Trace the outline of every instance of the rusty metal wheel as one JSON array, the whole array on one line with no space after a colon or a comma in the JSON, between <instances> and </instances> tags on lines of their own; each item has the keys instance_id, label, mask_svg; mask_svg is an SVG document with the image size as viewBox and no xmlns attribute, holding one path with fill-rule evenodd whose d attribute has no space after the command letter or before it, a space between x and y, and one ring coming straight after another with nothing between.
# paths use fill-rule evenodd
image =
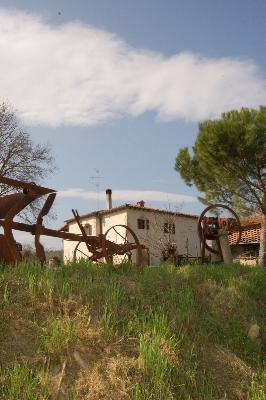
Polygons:
<instances>
[{"instance_id":1,"label":"rusty metal wheel","mask_svg":"<svg viewBox=\"0 0 266 400\"><path fill-rule=\"evenodd\" d=\"M124 262L131 261L138 266L142 265L142 253L143 247L140 243L138 237L132 229L126 225L114 225L106 231L103 237L103 252L106 262L114 265L118 265Z\"/></svg>"},{"instance_id":2,"label":"rusty metal wheel","mask_svg":"<svg viewBox=\"0 0 266 400\"><path fill-rule=\"evenodd\" d=\"M236 223L234 226L234 230L238 232L238 238L236 244L240 243L241 237L241 232L242 230L240 220L238 216L233 209L232 209L228 206L221 204L213 204L215 205L211 205L204 209L199 218L198 223L198 232L201 243L207 250L214 254L219 254L219 251L218 251L214 249L206 243L205 230L205 222L206 214L211 210L219 208L226 209L232 214L236 221ZM218 232L211 235L213 236L213 240L218 240L219 236Z\"/></svg>"},{"instance_id":3,"label":"rusty metal wheel","mask_svg":"<svg viewBox=\"0 0 266 400\"><path fill-rule=\"evenodd\" d=\"M81 241L76 244L73 254L73 260L76 261L83 259L88 261L95 262L98 264L104 264L105 262L104 257L102 251L102 247L95 247L93 252L89 250L84 241Z\"/></svg>"},{"instance_id":4,"label":"rusty metal wheel","mask_svg":"<svg viewBox=\"0 0 266 400\"><path fill-rule=\"evenodd\" d=\"M73 259L74 261L78 261L78 260L83 258L84 259L89 260L91 256L91 255L88 251L87 247L85 246L84 242L78 242L75 247L73 255Z\"/></svg>"}]
</instances>

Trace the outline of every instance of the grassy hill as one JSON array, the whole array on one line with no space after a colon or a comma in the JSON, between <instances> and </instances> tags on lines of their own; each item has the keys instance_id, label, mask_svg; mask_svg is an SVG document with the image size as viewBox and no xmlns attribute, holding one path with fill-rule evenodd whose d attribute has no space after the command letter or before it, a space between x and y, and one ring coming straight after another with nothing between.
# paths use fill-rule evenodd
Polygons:
<instances>
[{"instance_id":1,"label":"grassy hill","mask_svg":"<svg viewBox=\"0 0 266 400\"><path fill-rule=\"evenodd\" d=\"M25 400L48 399L168 400L205 399L235 399L266 400L266 269L221 265L148 268L141 271L128 266L115 270L110 267L98 267L81 262L53 269L43 268L37 265L22 264L14 268L0 267L0 398ZM260 327L260 335L252 341L247 334L251 326L256 324Z\"/></svg>"}]
</instances>

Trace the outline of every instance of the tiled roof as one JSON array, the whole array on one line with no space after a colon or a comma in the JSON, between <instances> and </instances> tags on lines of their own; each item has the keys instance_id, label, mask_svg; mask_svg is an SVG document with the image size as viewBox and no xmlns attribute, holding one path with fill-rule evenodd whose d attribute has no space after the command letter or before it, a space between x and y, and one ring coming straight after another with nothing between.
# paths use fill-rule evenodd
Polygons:
<instances>
[{"instance_id":1,"label":"tiled roof","mask_svg":"<svg viewBox=\"0 0 266 400\"><path fill-rule=\"evenodd\" d=\"M141 207L136 205L126 204L120 206L109 209L90 212L91 213L84 214L80 216L81 219L101 215L106 215L114 213L128 209L132 209L145 211L149 212L165 214L170 215L183 217L195 219L199 219L197 215L187 214L170 211L165 210L161 209L145 207ZM75 220L76 219L72 218L65 221L67 223L74 222Z\"/></svg>"},{"instance_id":2,"label":"tiled roof","mask_svg":"<svg viewBox=\"0 0 266 400\"><path fill-rule=\"evenodd\" d=\"M261 215L256 215L252 216L241 218L241 225L244 226L248 225L261 224L261 219L262 221Z\"/></svg>"},{"instance_id":3,"label":"tiled roof","mask_svg":"<svg viewBox=\"0 0 266 400\"><path fill-rule=\"evenodd\" d=\"M242 217L241 222L242 230L240 244L255 243L259 243L260 241L261 225L261 216L257 215L249 217L243 218ZM238 238L238 233L236 232L232 232L229 236L229 241L230 245L232 245L236 243Z\"/></svg>"}]
</instances>

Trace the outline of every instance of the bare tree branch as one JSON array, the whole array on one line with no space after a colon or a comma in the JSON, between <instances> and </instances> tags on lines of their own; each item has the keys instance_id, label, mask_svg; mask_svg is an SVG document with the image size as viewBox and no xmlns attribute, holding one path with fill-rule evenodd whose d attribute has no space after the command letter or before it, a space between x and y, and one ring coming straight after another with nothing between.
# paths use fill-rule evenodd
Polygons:
<instances>
[{"instance_id":1,"label":"bare tree branch","mask_svg":"<svg viewBox=\"0 0 266 400\"><path fill-rule=\"evenodd\" d=\"M37 184L41 182L46 177L53 173L55 166L54 160L49 145L45 144L35 144L20 123L14 111L10 105L3 102L0 106L0 175L27 182L33 182ZM34 204L23 215L24 219L32 219L32 216L37 213L40 205ZM6 195L18 190L4 185L0 185L0 196Z\"/></svg>"}]
</instances>

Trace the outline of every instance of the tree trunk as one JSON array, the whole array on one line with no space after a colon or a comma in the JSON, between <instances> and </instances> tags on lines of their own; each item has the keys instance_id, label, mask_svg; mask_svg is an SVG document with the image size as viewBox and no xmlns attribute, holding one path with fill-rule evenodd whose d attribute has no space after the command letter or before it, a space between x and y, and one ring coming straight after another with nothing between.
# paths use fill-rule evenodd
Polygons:
<instances>
[{"instance_id":1,"label":"tree trunk","mask_svg":"<svg viewBox=\"0 0 266 400\"><path fill-rule=\"evenodd\" d=\"M260 243L259 256L258 261L259 265L266 267L266 213L262 213L261 228Z\"/></svg>"}]
</instances>

